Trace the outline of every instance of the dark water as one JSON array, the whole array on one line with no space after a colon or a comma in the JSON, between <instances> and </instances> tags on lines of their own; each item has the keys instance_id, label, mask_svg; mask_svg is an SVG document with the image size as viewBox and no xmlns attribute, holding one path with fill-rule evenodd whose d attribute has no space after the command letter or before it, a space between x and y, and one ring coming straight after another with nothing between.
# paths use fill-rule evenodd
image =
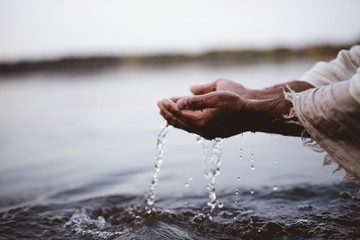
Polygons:
<instances>
[{"instance_id":1,"label":"dark water","mask_svg":"<svg viewBox=\"0 0 360 240\"><path fill-rule=\"evenodd\" d=\"M211 219L206 216L210 209L205 205L208 200L205 196L192 194L187 196L162 198L158 200L158 207L149 215L144 212L145 195L119 195L102 197L73 202L32 204L0 212L0 227L1 239L302 239L306 238L327 239L357 239L359 235L360 218L359 214L360 206L360 197L353 194L359 187L346 184L317 185L303 184L288 187L278 191L266 188L260 189L253 194L246 190L240 190L239 195L229 192L218 193L224 202L223 208L214 210ZM49 200L56 199L53 195ZM58 193L65 196L67 193Z\"/></svg>"},{"instance_id":2,"label":"dark water","mask_svg":"<svg viewBox=\"0 0 360 240\"><path fill-rule=\"evenodd\" d=\"M188 88L191 84L208 82L221 76L230 78L251 87L263 87L297 78L314 63L294 62L285 64L269 64L245 66L210 67L193 65L179 67L136 69L118 69L85 73L38 73L0 77L0 239L302 239L306 238L325 239L359 239L358 228L360 224L358 186L342 183L343 171L332 174L336 165L322 167L323 155L304 147L300 139L259 133L232 137L221 142L222 156L219 175L215 182L217 201L224 203L222 208L216 207L209 217L209 195L204 170L201 147L194 136L176 129L170 129L165 146L164 161L160 172L153 211L148 215L144 209L149 192L154 166L154 155L156 151L156 138L163 120L158 113L156 101L164 97L188 94Z\"/></svg>"}]
</instances>

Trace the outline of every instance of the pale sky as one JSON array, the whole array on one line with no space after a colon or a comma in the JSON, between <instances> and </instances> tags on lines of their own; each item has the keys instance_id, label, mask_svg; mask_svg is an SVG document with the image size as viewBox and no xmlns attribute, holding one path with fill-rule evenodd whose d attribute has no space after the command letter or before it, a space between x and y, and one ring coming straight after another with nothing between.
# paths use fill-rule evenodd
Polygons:
<instances>
[{"instance_id":1,"label":"pale sky","mask_svg":"<svg viewBox=\"0 0 360 240\"><path fill-rule=\"evenodd\" d=\"M105 54L145 54L178 52L197 53L222 48L266 48L280 46L299 47L320 42L331 43L348 43L360 39L360 0L303 0L299 1L291 0L217 0L108 0L0 0L0 61L15 61L23 59L39 59L69 56Z\"/></svg>"}]
</instances>

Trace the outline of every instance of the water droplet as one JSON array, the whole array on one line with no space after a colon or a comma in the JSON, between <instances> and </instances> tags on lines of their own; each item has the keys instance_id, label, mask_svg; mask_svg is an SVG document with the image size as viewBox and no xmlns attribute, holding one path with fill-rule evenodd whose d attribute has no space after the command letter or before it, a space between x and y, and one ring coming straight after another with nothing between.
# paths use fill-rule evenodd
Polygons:
<instances>
[{"instance_id":1,"label":"water droplet","mask_svg":"<svg viewBox=\"0 0 360 240\"><path fill-rule=\"evenodd\" d=\"M239 188L236 188L235 194L238 195L239 193Z\"/></svg>"},{"instance_id":2,"label":"water droplet","mask_svg":"<svg viewBox=\"0 0 360 240\"><path fill-rule=\"evenodd\" d=\"M254 189L251 189L250 192L252 194L254 194L255 190L254 192Z\"/></svg>"},{"instance_id":3,"label":"water droplet","mask_svg":"<svg viewBox=\"0 0 360 240\"><path fill-rule=\"evenodd\" d=\"M186 188L189 187L189 183L186 182L185 185Z\"/></svg>"},{"instance_id":4,"label":"water droplet","mask_svg":"<svg viewBox=\"0 0 360 240\"><path fill-rule=\"evenodd\" d=\"M251 170L253 171L255 169L254 164L254 143L255 133L253 133L252 136L251 141L252 139L251 144L251 155L250 159L251 163Z\"/></svg>"},{"instance_id":5,"label":"water droplet","mask_svg":"<svg viewBox=\"0 0 360 240\"><path fill-rule=\"evenodd\" d=\"M204 140L205 139L201 137L201 136L194 134L196 138L196 142L199 144L201 144Z\"/></svg>"},{"instance_id":6,"label":"water droplet","mask_svg":"<svg viewBox=\"0 0 360 240\"><path fill-rule=\"evenodd\" d=\"M237 217L234 217L234 220L237 220Z\"/></svg>"},{"instance_id":7,"label":"water droplet","mask_svg":"<svg viewBox=\"0 0 360 240\"><path fill-rule=\"evenodd\" d=\"M187 202L185 200L184 204L187 205Z\"/></svg>"},{"instance_id":8,"label":"water droplet","mask_svg":"<svg viewBox=\"0 0 360 240\"><path fill-rule=\"evenodd\" d=\"M238 176L237 181L240 181L240 177L239 178Z\"/></svg>"},{"instance_id":9,"label":"water droplet","mask_svg":"<svg viewBox=\"0 0 360 240\"><path fill-rule=\"evenodd\" d=\"M274 191L277 191L278 188L277 185L274 185L273 188Z\"/></svg>"},{"instance_id":10,"label":"water droplet","mask_svg":"<svg viewBox=\"0 0 360 240\"><path fill-rule=\"evenodd\" d=\"M241 133L240 140L240 155L239 159L240 161L241 162L243 158L243 133ZM241 166L241 163L240 164Z\"/></svg>"},{"instance_id":11,"label":"water droplet","mask_svg":"<svg viewBox=\"0 0 360 240\"><path fill-rule=\"evenodd\" d=\"M219 202L218 205L219 208L223 208L224 204L221 202Z\"/></svg>"},{"instance_id":12,"label":"water droplet","mask_svg":"<svg viewBox=\"0 0 360 240\"><path fill-rule=\"evenodd\" d=\"M279 159L279 137L280 137L279 135L275 135L275 143L274 152L274 156L275 158L274 163L277 164Z\"/></svg>"}]
</instances>

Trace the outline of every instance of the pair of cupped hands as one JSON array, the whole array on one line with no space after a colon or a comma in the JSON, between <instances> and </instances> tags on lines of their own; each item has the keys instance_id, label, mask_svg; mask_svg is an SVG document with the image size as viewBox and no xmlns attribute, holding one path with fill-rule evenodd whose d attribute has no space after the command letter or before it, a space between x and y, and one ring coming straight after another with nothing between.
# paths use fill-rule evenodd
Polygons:
<instances>
[{"instance_id":1,"label":"pair of cupped hands","mask_svg":"<svg viewBox=\"0 0 360 240\"><path fill-rule=\"evenodd\" d=\"M160 109L160 113L170 125L201 136L207 139L224 138L248 131L263 131L268 132L270 123L284 114L286 110L293 105L288 101L284 101L284 98L274 98L264 99L261 97L257 97L255 91L247 88L240 84L226 79L219 79L211 83L192 86L190 90L194 95L183 97L174 97L157 102Z\"/></svg>"}]
</instances>

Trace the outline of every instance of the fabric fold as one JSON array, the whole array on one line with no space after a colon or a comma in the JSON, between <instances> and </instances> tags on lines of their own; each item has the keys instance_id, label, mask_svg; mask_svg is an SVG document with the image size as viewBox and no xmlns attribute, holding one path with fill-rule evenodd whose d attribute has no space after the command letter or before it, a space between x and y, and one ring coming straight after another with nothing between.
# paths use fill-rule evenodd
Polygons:
<instances>
[{"instance_id":1,"label":"fabric fold","mask_svg":"<svg viewBox=\"0 0 360 240\"><path fill-rule=\"evenodd\" d=\"M318 144L327 154L323 163L328 164L334 161L342 168L346 170L345 180L351 180L360 181L360 103L350 93L350 81L342 81L336 83L317 88L312 89L299 93L289 92L285 93L285 97L293 103L293 112L307 133L312 138L306 140L304 144L309 145L313 144L314 149L319 151Z\"/></svg>"}]
</instances>

